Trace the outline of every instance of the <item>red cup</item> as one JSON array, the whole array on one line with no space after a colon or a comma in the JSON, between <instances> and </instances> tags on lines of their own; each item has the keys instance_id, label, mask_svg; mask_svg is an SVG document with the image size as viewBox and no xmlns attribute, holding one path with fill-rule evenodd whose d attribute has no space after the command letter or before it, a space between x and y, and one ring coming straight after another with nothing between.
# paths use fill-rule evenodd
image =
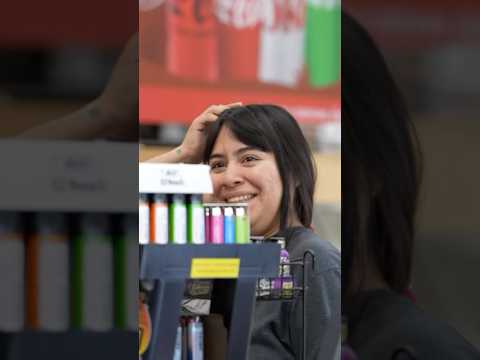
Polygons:
<instances>
[{"instance_id":1,"label":"red cup","mask_svg":"<svg viewBox=\"0 0 480 360\"><path fill-rule=\"evenodd\" d=\"M219 32L220 74L223 79L237 81L257 81L259 48L259 39L262 11L262 0L217 0L216 5L216 13L219 24Z\"/></svg>"},{"instance_id":2,"label":"red cup","mask_svg":"<svg viewBox=\"0 0 480 360\"><path fill-rule=\"evenodd\" d=\"M217 81L219 77L218 62L218 53L217 24L214 12L214 0L168 0L166 11L166 30L167 34L166 45L166 67L168 72L181 78L205 81Z\"/></svg>"}]
</instances>

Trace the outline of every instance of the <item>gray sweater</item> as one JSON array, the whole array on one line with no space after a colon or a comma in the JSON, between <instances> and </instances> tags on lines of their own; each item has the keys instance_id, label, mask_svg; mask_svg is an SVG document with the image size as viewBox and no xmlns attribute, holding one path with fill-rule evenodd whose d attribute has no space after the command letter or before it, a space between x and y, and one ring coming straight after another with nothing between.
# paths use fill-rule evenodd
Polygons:
<instances>
[{"instance_id":1,"label":"gray sweater","mask_svg":"<svg viewBox=\"0 0 480 360\"><path fill-rule=\"evenodd\" d=\"M307 310L307 332L306 359L311 360L328 360L335 359L338 355L340 339L341 319L341 260L339 251L330 243L322 240L311 230L303 227L289 228L276 236L285 236L287 243L287 249L290 255L290 259L302 258L305 250L310 249L315 253L315 268L310 273L308 285ZM302 299L298 298L292 302L281 302L277 301L257 302L249 352L249 360L286 360L301 359L302 339ZM295 279L302 281L301 267L293 266L292 271Z\"/></svg>"}]
</instances>

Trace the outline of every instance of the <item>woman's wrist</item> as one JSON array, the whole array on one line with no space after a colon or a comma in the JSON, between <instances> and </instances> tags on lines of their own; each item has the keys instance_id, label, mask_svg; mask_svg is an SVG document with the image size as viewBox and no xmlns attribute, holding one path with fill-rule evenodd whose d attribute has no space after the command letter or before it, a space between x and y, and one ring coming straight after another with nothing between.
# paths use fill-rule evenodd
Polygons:
<instances>
[{"instance_id":1,"label":"woman's wrist","mask_svg":"<svg viewBox=\"0 0 480 360\"><path fill-rule=\"evenodd\" d=\"M108 97L102 94L92 102L92 107L93 105L99 115L99 119L103 122L109 122L116 119L121 118L122 115L118 112L115 106L108 99Z\"/></svg>"},{"instance_id":2,"label":"woman's wrist","mask_svg":"<svg viewBox=\"0 0 480 360\"><path fill-rule=\"evenodd\" d=\"M179 162L188 163L197 163L195 154L192 153L189 149L182 145L181 145L172 150L175 152L176 156L179 160Z\"/></svg>"},{"instance_id":3,"label":"woman's wrist","mask_svg":"<svg viewBox=\"0 0 480 360\"><path fill-rule=\"evenodd\" d=\"M136 111L133 112L123 107L116 106L106 95L103 94L91 103L92 109L96 110L98 126L103 128L106 135L114 139L116 138L128 141L139 141L139 129L138 106Z\"/></svg>"}]
</instances>

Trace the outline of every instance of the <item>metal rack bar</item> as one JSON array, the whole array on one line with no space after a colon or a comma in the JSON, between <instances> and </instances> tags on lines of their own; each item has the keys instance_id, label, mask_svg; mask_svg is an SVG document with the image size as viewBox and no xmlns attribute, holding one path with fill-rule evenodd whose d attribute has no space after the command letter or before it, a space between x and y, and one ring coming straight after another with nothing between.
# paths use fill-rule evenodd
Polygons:
<instances>
[{"instance_id":1,"label":"metal rack bar","mask_svg":"<svg viewBox=\"0 0 480 360\"><path fill-rule=\"evenodd\" d=\"M163 280L159 280L153 294L152 311L153 309L152 320L152 336L151 343L145 355L145 360L171 360L173 356L167 356L174 353L175 343L175 336L171 336L177 332L178 322L170 321L161 321L167 318L179 319L181 311L181 302L185 287L185 280L179 279L167 279Z\"/></svg>"},{"instance_id":2,"label":"metal rack bar","mask_svg":"<svg viewBox=\"0 0 480 360\"><path fill-rule=\"evenodd\" d=\"M250 340L251 326L254 315L255 294L256 286L256 279L249 278L245 279L240 279L236 280L231 323L228 339L227 360L240 360L247 359Z\"/></svg>"},{"instance_id":3,"label":"metal rack bar","mask_svg":"<svg viewBox=\"0 0 480 360\"><path fill-rule=\"evenodd\" d=\"M303 299L302 297L303 304L302 308L303 314L303 332L302 359L306 360L307 336L308 332L307 319L307 305L308 292L309 288L308 285L309 273L308 258L311 258L312 268L313 270L315 267L315 256L314 252L310 250L305 250L303 257Z\"/></svg>"}]
</instances>

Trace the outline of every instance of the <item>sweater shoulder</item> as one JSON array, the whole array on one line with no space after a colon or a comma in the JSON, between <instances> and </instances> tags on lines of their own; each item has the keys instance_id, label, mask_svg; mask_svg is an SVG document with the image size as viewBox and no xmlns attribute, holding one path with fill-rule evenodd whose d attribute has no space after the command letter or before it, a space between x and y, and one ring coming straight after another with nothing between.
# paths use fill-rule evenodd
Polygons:
<instances>
[{"instance_id":1,"label":"sweater shoulder","mask_svg":"<svg viewBox=\"0 0 480 360\"><path fill-rule=\"evenodd\" d=\"M331 242L321 239L315 232L310 229L302 227L291 229L291 231L287 234L287 249L289 252L291 259L301 259L307 251L311 252L315 257L315 265L316 272L324 272L330 270L340 270L341 266L341 259L340 252Z\"/></svg>"},{"instance_id":2,"label":"sweater shoulder","mask_svg":"<svg viewBox=\"0 0 480 360\"><path fill-rule=\"evenodd\" d=\"M447 324L433 318L406 298L390 292L378 292L368 301L361 316L361 320L355 325L352 344L364 358L378 359L391 356L397 349L408 348L420 359L428 358L443 359L479 359L480 356L474 347L469 343L453 328ZM375 354L383 355L379 357Z\"/></svg>"}]
</instances>

